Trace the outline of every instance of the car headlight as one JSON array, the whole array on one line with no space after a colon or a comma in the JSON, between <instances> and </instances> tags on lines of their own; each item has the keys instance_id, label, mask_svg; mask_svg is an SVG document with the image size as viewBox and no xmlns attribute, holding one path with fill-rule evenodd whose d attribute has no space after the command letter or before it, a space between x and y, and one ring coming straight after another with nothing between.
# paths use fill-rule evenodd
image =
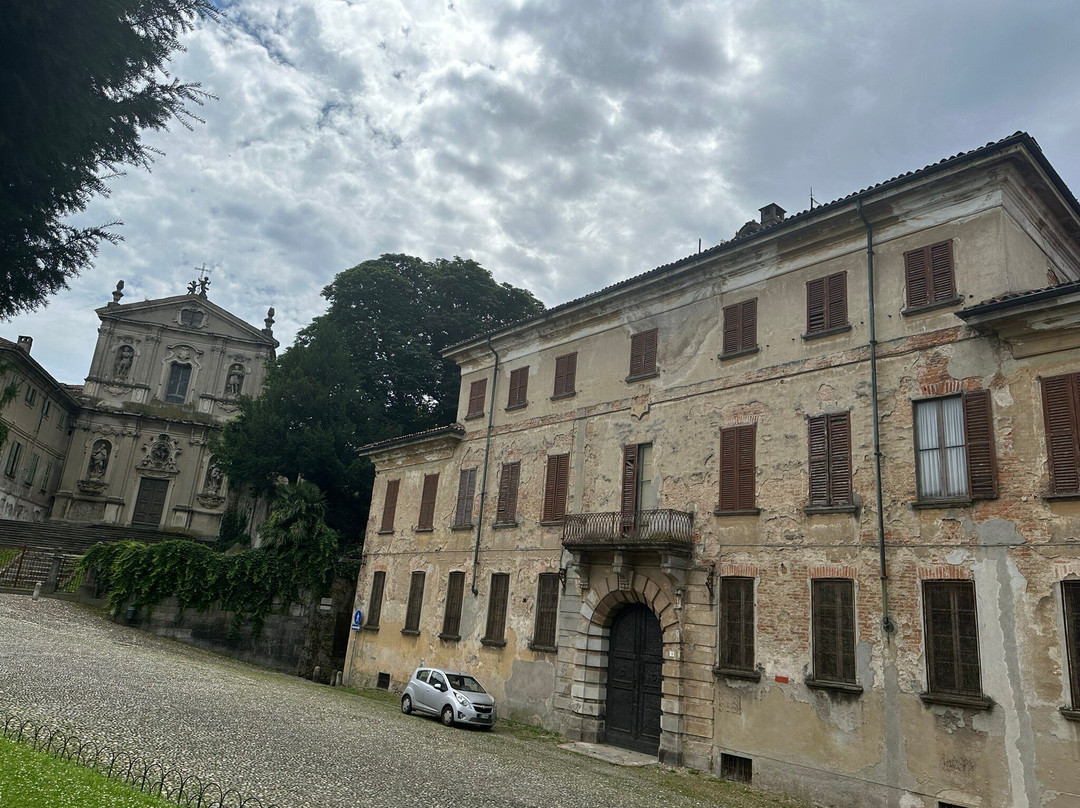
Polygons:
<instances>
[{"instance_id":1,"label":"car headlight","mask_svg":"<svg viewBox=\"0 0 1080 808\"><path fill-rule=\"evenodd\" d=\"M464 695L459 693L455 693L455 697L458 703L463 707L471 707L471 702Z\"/></svg>"}]
</instances>

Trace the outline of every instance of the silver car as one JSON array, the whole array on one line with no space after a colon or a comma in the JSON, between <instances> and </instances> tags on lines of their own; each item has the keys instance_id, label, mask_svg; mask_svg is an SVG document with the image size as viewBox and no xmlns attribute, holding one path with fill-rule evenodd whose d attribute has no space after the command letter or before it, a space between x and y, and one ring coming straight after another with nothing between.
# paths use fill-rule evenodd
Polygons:
<instances>
[{"instance_id":1,"label":"silver car","mask_svg":"<svg viewBox=\"0 0 1080 808\"><path fill-rule=\"evenodd\" d=\"M459 723L477 726L490 730L494 725L496 709L493 697L470 675L459 672L425 667L416 669L405 689L401 699L401 709L404 714L410 714L415 711L439 716L444 725L449 726Z\"/></svg>"}]
</instances>

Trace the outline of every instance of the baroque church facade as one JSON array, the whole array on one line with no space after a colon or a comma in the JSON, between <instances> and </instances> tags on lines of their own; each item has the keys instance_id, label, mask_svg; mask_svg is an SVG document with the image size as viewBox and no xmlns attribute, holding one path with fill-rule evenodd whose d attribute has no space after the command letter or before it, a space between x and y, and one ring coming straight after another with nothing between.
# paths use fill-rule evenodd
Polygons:
<instances>
[{"instance_id":1,"label":"baroque church facade","mask_svg":"<svg viewBox=\"0 0 1080 808\"><path fill-rule=\"evenodd\" d=\"M274 310L270 308L263 329L250 325L209 300L206 281L193 282L185 295L124 304L122 280L109 303L96 310L101 322L89 371L81 388L57 383L30 355L32 339L0 342L0 353L11 367L20 391L1 415L9 429L0 484L0 516L12 520L103 524L182 532L201 537L215 537L228 501L227 481L211 459L209 437L237 412L237 397L260 392L267 362L273 360L278 343L272 332Z\"/></svg>"}]
</instances>

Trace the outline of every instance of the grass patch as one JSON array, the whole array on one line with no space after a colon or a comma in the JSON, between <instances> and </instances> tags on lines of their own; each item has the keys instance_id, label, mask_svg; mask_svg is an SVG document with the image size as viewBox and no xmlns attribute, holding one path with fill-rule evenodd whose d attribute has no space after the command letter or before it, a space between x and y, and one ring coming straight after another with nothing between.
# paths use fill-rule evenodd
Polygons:
<instances>
[{"instance_id":1,"label":"grass patch","mask_svg":"<svg viewBox=\"0 0 1080 808\"><path fill-rule=\"evenodd\" d=\"M140 791L126 784L109 779L97 771L85 768L4 738L0 738L0 804L5 808L116 808L175 808L175 803Z\"/></svg>"},{"instance_id":2,"label":"grass patch","mask_svg":"<svg viewBox=\"0 0 1080 808\"><path fill-rule=\"evenodd\" d=\"M16 558L20 551L19 549L13 548L0 548L0 569L4 568L12 562Z\"/></svg>"}]
</instances>

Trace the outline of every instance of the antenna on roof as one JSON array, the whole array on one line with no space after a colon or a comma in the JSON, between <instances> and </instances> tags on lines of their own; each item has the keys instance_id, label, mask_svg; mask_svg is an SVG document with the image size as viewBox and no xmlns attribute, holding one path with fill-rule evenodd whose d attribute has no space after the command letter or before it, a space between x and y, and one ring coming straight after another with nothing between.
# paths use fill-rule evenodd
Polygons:
<instances>
[{"instance_id":1,"label":"antenna on roof","mask_svg":"<svg viewBox=\"0 0 1080 808\"><path fill-rule=\"evenodd\" d=\"M814 208L816 200L814 199L813 190L812 186L810 186L810 207L811 211Z\"/></svg>"},{"instance_id":2,"label":"antenna on roof","mask_svg":"<svg viewBox=\"0 0 1080 808\"><path fill-rule=\"evenodd\" d=\"M698 253L700 254L702 250L702 240L700 237L698 240Z\"/></svg>"}]
</instances>

